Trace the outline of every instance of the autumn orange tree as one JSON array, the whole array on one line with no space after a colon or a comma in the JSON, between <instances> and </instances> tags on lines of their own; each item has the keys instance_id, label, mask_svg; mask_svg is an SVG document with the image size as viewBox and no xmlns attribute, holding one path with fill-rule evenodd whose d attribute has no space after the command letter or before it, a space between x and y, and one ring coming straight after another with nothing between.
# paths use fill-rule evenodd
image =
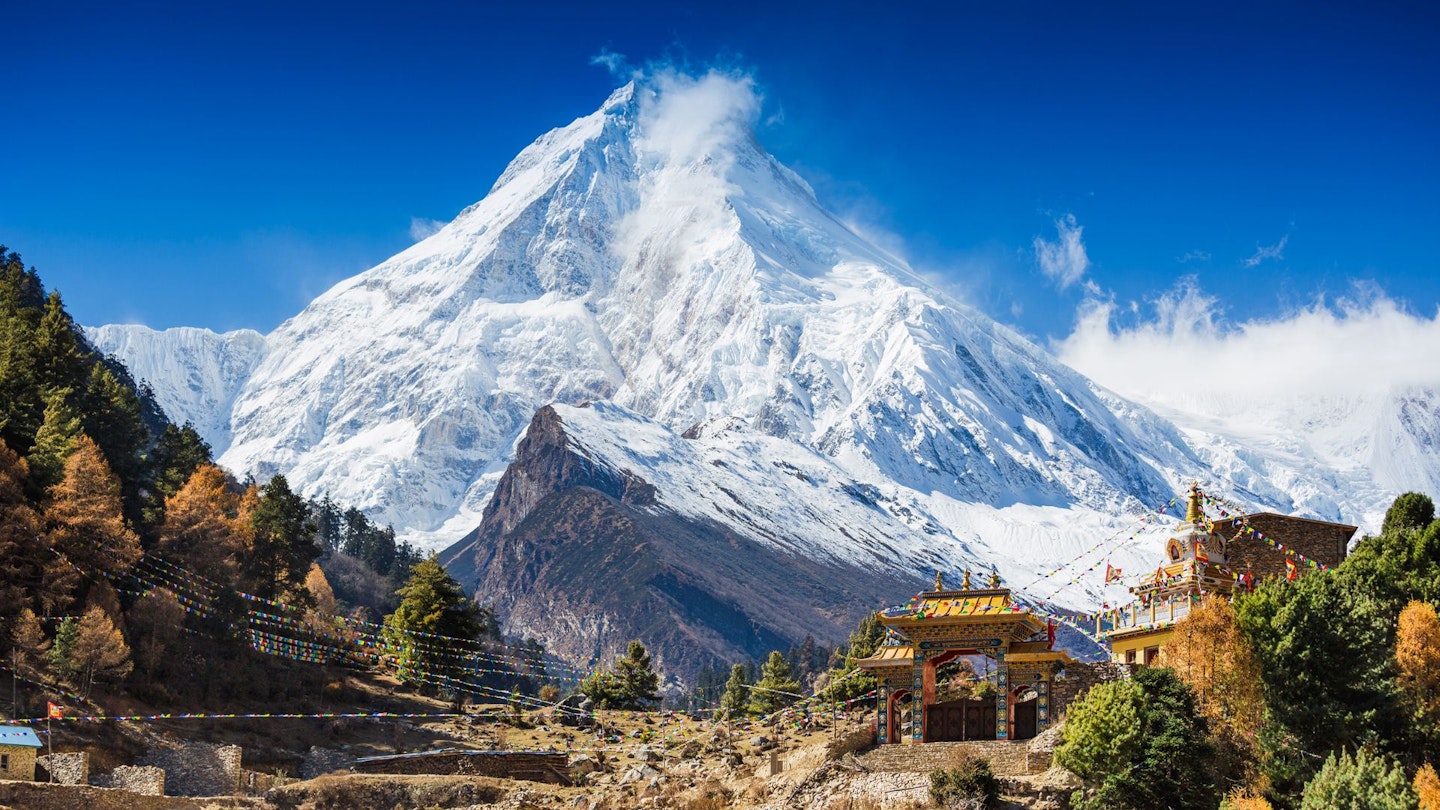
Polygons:
<instances>
[{"instance_id":1,"label":"autumn orange tree","mask_svg":"<svg viewBox=\"0 0 1440 810\"><path fill-rule=\"evenodd\" d=\"M52 489L52 498L45 508L45 538L48 544L81 570L103 572L113 575L124 572L141 557L140 539L127 525L122 513L120 482L112 472L96 443L83 434L76 441L74 451L66 461L64 479ZM73 586L79 584L80 576L72 573L67 580Z\"/></svg>"},{"instance_id":2,"label":"autumn orange tree","mask_svg":"<svg viewBox=\"0 0 1440 810\"><path fill-rule=\"evenodd\" d=\"M1199 709L1209 722L1212 738L1221 757L1222 768L1230 778L1252 783L1259 777L1250 766L1255 761L1257 736L1263 725L1265 706L1259 667L1252 644L1240 627L1230 601L1211 594L1174 627L1172 636L1162 650L1162 664L1173 668L1178 676L1194 691Z\"/></svg>"},{"instance_id":3,"label":"autumn orange tree","mask_svg":"<svg viewBox=\"0 0 1440 810\"><path fill-rule=\"evenodd\" d=\"M1400 614L1397 631L1395 657L1397 669L1397 681L1411 708L1416 735L1431 749L1440 749L1440 620L1433 605L1416 600L1410 602Z\"/></svg>"},{"instance_id":4,"label":"autumn orange tree","mask_svg":"<svg viewBox=\"0 0 1440 810\"><path fill-rule=\"evenodd\" d=\"M40 516L26 500L24 490L28 470L25 462L0 441L0 636L9 635L13 630L13 621L27 608L45 609L52 606L42 599L43 586L51 559L40 540L42 529Z\"/></svg>"},{"instance_id":5,"label":"autumn orange tree","mask_svg":"<svg viewBox=\"0 0 1440 810\"><path fill-rule=\"evenodd\" d=\"M96 681L121 679L132 671L130 650L121 630L106 611L97 606L91 606L78 622L74 644L70 652L70 665L75 673L75 681L83 698L88 699Z\"/></svg>"},{"instance_id":6,"label":"autumn orange tree","mask_svg":"<svg viewBox=\"0 0 1440 810\"><path fill-rule=\"evenodd\" d=\"M245 549L246 522L240 515L240 494L234 491L225 472L216 465L207 463L200 465L178 491L165 502L163 523L160 530L158 549L162 555L218 581L229 583L235 581Z\"/></svg>"}]
</instances>

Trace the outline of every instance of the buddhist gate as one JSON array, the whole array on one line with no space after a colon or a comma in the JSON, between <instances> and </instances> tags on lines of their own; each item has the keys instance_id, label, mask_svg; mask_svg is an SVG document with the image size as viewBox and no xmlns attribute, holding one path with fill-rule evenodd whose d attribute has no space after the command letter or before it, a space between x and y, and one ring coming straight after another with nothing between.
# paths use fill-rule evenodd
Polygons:
<instances>
[{"instance_id":1,"label":"buddhist gate","mask_svg":"<svg viewBox=\"0 0 1440 810\"><path fill-rule=\"evenodd\" d=\"M937 573L934 589L917 594L908 605L886 610L877 616L888 632L886 642L871 656L856 664L877 678L878 741L882 744L968 740L1030 739L1050 726L1051 716L1051 686L1058 672L1075 663L1064 651L1053 649L1054 626L1012 601L1010 589L1000 587L999 578L992 575L989 588L971 589L968 571L960 590L948 590ZM994 661L994 698L970 698L937 702L937 668L962 656L983 655Z\"/></svg>"}]
</instances>

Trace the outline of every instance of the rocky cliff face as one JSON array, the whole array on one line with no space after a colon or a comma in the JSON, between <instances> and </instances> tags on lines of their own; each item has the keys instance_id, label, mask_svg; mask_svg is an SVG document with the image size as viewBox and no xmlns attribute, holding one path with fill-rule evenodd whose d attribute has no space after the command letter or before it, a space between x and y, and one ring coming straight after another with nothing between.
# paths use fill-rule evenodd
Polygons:
<instances>
[{"instance_id":1,"label":"rocky cliff face","mask_svg":"<svg viewBox=\"0 0 1440 810\"><path fill-rule=\"evenodd\" d=\"M598 446L603 418L584 408L544 407L534 417L476 530L441 555L451 573L514 626L544 641L549 651L578 662L608 662L632 638L645 642L667 674L681 678L708 664L761 656L797 643L808 634L831 644L844 638L866 610L907 597L915 588L914 576L897 556L894 566L866 565L814 553L804 556L788 552L777 542L786 532L816 548L848 541L842 532L816 531L799 521L788 527L785 513L749 517L757 534L774 538L767 543L696 511L676 489L678 467L726 465L724 449L712 446L684 459L684 445L697 441L677 437L650 423L649 432L658 441L640 450L672 456L653 483ZM721 500L765 497L737 477L720 484L698 469L686 476ZM877 518L855 525L856 533L888 529L901 542L913 540L904 526ZM856 503L838 487L825 495Z\"/></svg>"}]
</instances>

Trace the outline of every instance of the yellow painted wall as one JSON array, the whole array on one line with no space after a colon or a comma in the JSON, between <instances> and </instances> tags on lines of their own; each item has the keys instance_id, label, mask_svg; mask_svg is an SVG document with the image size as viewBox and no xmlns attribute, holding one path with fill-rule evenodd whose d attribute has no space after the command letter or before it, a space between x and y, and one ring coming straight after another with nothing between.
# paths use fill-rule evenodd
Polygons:
<instances>
[{"instance_id":1,"label":"yellow painted wall","mask_svg":"<svg viewBox=\"0 0 1440 810\"><path fill-rule=\"evenodd\" d=\"M1144 649L1151 647L1163 647L1169 640L1173 634L1173 630L1169 628L1142 633L1130 634L1120 637L1112 637L1112 660L1116 662L1127 662L1127 652L1134 651L1134 662L1139 663L1144 663Z\"/></svg>"}]
</instances>

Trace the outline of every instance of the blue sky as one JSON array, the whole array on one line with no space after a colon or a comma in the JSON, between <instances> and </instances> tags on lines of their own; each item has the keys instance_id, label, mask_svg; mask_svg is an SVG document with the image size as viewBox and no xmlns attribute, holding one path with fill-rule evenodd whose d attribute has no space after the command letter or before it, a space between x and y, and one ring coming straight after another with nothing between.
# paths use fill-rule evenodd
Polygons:
<instances>
[{"instance_id":1,"label":"blue sky","mask_svg":"<svg viewBox=\"0 0 1440 810\"><path fill-rule=\"evenodd\" d=\"M1178 290L1202 290L1209 315L1236 324L1285 318L1323 298L1378 296L1423 319L1434 318L1440 297L1432 245L1440 213L1440 13L1422 4L1104 4L1104 9L1024 1L1001 3L671 3L235 4L17 4L6 11L6 50L0 84L8 124L0 132L0 241L23 254L83 323L131 322L270 330L328 286L408 246L414 220L447 220L482 196L511 157L538 135L597 108L618 80L592 60L599 54L621 54L632 64L666 61L698 71L717 65L752 73L765 97L760 141L813 183L826 205L899 243L914 266L947 279L983 310L1043 340L1063 340L1085 307L1109 301L1111 318L1145 320Z\"/></svg>"}]
</instances>

